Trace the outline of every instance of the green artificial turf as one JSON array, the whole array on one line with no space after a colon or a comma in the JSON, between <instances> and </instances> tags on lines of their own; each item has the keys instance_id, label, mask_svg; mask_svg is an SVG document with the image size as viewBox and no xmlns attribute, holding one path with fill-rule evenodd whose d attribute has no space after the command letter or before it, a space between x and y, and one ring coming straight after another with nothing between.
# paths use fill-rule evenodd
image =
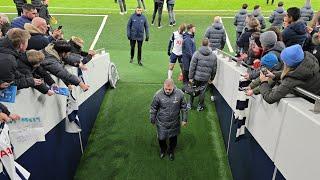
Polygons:
<instances>
[{"instance_id":1,"label":"green artificial turf","mask_svg":"<svg viewBox=\"0 0 320 180\"><path fill-rule=\"evenodd\" d=\"M163 28L159 29L150 25L150 42L144 42L143 49L143 67L138 66L135 59L135 64L129 64L129 42L126 36L126 24L132 10L125 16L118 15L118 5L112 0L96 0L92 1L68 0L55 0L50 3L52 13L73 13L108 14L108 20L95 49L104 48L110 53L111 60L117 65L121 79L116 89L109 89L100 108L100 112L91 133L87 147L76 172L75 179L180 179L233 179L230 170L214 105L208 101L210 93L207 93L206 103L207 107L205 111L199 113L192 109L189 115L189 125L183 129L179 137L175 161L171 162L167 158L160 160L158 156L159 147L158 147L155 128L149 123L149 107L154 93L161 88L162 83L167 76L168 57L167 52L168 41L171 35L177 28L167 26L168 22L167 13L163 12ZM193 23L196 27L196 43L198 48L206 28L211 24L214 15L222 16L224 25L233 47L235 43L235 31L232 18L235 14L234 10L238 10L243 1L227 0L177 0L176 9L207 10L232 10L230 11L192 11L186 12L182 11L176 12L177 24L184 23ZM82 37L85 41L85 49L87 50L100 26L103 17L56 16L63 29L66 39L73 35ZM13 6L12 1L5 1L1 0L0 5L0 12L15 12L15 8L9 7L3 8L2 6ZM266 6L264 1L247 0L251 8L255 4L262 4L263 10L273 10L274 6ZM285 4L302 6L305 0L285 0ZM146 15L150 23L151 18L152 0L146 0L148 9ZM129 9L136 7L136 1L132 0L127 3ZM312 1L314 9L320 8L320 1ZM62 9L56 7L73 8L100 8L98 9ZM179 69L175 67L174 80L178 78ZM267 17L270 12L264 12ZM224 50L228 51L227 45ZM180 81L177 86L181 87Z\"/></svg>"}]
</instances>

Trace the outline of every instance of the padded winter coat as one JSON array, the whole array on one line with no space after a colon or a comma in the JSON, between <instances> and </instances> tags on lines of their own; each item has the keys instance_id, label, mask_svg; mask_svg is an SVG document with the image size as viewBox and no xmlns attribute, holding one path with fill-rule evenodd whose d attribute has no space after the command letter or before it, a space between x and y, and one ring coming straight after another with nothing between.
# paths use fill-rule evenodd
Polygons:
<instances>
[{"instance_id":1,"label":"padded winter coat","mask_svg":"<svg viewBox=\"0 0 320 180\"><path fill-rule=\"evenodd\" d=\"M221 23L214 23L213 25L207 28L205 35L205 37L209 39L209 46L210 46L212 50L217 49L223 50L222 49L224 48L226 41L226 34L224 29Z\"/></svg>"}]
</instances>

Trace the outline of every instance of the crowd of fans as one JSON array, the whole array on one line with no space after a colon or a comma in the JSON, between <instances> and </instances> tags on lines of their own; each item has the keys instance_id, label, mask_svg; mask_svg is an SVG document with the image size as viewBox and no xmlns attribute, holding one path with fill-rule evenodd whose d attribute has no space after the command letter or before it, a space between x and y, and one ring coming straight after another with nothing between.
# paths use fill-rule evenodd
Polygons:
<instances>
[{"instance_id":1,"label":"crowd of fans","mask_svg":"<svg viewBox=\"0 0 320 180\"><path fill-rule=\"evenodd\" d=\"M48 4L48 0L36 1L32 1L32 4L28 4L24 1L15 0L19 16L13 19L11 23L5 14L0 14L0 90L3 90L12 85L16 85L18 90L26 88L34 88L43 94L50 96L55 95L54 91L58 86L50 74L55 76L63 81L70 90L75 86L79 86L84 91L88 90L89 86L82 81L77 74L70 73L65 67L67 65L73 66L83 70L88 70L85 64L90 61L95 54L93 50L86 52L82 50L84 42L81 38L72 36L70 40L65 40L61 28L53 29L50 25L50 15L47 8ZM19 119L19 115L11 114L7 107L0 103L0 122Z\"/></svg>"},{"instance_id":2,"label":"crowd of fans","mask_svg":"<svg viewBox=\"0 0 320 180\"><path fill-rule=\"evenodd\" d=\"M255 6L252 15L247 12L248 4L243 4L241 10L235 15L234 25L236 26L237 44L237 57L247 64L253 66L242 76L253 82L247 87L246 94L249 96L260 93L268 103L275 103L288 94L293 92L294 87L300 87L316 95L320 95L320 74L319 70L320 52L320 12L314 14L309 0L307 0L305 6L300 9L296 7L290 7L285 11L283 2L278 2L278 7L270 16L269 20L272 26L263 32L265 25L263 16L259 15L260 11L259 6Z\"/></svg>"}]
</instances>

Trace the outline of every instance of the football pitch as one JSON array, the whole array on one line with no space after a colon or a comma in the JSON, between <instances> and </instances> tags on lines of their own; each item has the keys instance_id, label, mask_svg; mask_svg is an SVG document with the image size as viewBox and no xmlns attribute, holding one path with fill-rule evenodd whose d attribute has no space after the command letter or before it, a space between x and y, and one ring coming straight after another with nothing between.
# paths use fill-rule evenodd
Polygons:
<instances>
[{"instance_id":1,"label":"football pitch","mask_svg":"<svg viewBox=\"0 0 320 180\"><path fill-rule=\"evenodd\" d=\"M73 35L83 38L85 42L84 50L89 48L97 34L103 20L107 14L107 21L93 49L105 48L110 54L111 59L117 66L121 79L116 89L109 89L106 94L95 124L93 128L84 154L76 172L75 179L220 179L232 179L218 120L214 104L209 101L209 93L206 101L207 109L200 113L192 110L189 115L189 125L183 129L179 137L175 161L169 161L167 157L163 160L159 159L155 128L149 123L149 108L154 93L161 88L163 80L167 77L168 58L167 53L168 42L172 32L178 27L168 27L168 16L166 11L163 12L163 28L159 29L150 25L150 41L143 44L143 67L138 66L135 58L133 64L129 64L129 42L126 36L126 27L127 21L137 4L135 0L127 1L128 14L123 16L119 14L118 4L114 3L114 0L95 0L91 1L69 0L55 0L50 2L50 13L62 15L53 15L59 20L57 25L62 25L66 40ZM221 16L232 47L225 46L225 51L232 51L235 43L235 29L233 25L233 17L244 1L228 0L176 0L176 14L177 24L184 23L193 23L196 27L196 43L198 48L206 29L212 22L213 17L217 15ZM275 6L266 5L264 0L256 1L248 0L250 12L255 4L262 5L263 14L267 18ZM12 1L0 1L0 12L15 13L15 8ZM301 7L305 4L303 0L284 0L286 7L296 6ZM146 15L150 24L153 7L152 0L145 0L147 7ZM313 9L320 9L320 1L313 1ZM176 81L179 71L176 66L173 77ZM82 14L93 14L97 16L88 16ZM15 14L10 14L10 18L14 18ZM177 83L180 88L181 83Z\"/></svg>"}]
</instances>

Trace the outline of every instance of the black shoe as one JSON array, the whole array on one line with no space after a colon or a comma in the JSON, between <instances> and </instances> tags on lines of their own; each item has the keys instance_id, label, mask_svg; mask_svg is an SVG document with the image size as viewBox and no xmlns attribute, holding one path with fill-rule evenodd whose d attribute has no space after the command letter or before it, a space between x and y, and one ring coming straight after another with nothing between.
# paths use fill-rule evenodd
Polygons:
<instances>
[{"instance_id":1,"label":"black shoe","mask_svg":"<svg viewBox=\"0 0 320 180\"><path fill-rule=\"evenodd\" d=\"M138 64L139 66L143 66L143 65L139 60Z\"/></svg>"},{"instance_id":2,"label":"black shoe","mask_svg":"<svg viewBox=\"0 0 320 180\"><path fill-rule=\"evenodd\" d=\"M133 63L133 59L131 57L130 62L131 63Z\"/></svg>"},{"instance_id":3,"label":"black shoe","mask_svg":"<svg viewBox=\"0 0 320 180\"><path fill-rule=\"evenodd\" d=\"M174 155L175 154L171 153L169 155L169 160L172 161L174 160Z\"/></svg>"},{"instance_id":4,"label":"black shoe","mask_svg":"<svg viewBox=\"0 0 320 180\"><path fill-rule=\"evenodd\" d=\"M200 104L197 108L197 112L198 110L199 112L204 110L206 108L204 106L200 106Z\"/></svg>"}]
</instances>

